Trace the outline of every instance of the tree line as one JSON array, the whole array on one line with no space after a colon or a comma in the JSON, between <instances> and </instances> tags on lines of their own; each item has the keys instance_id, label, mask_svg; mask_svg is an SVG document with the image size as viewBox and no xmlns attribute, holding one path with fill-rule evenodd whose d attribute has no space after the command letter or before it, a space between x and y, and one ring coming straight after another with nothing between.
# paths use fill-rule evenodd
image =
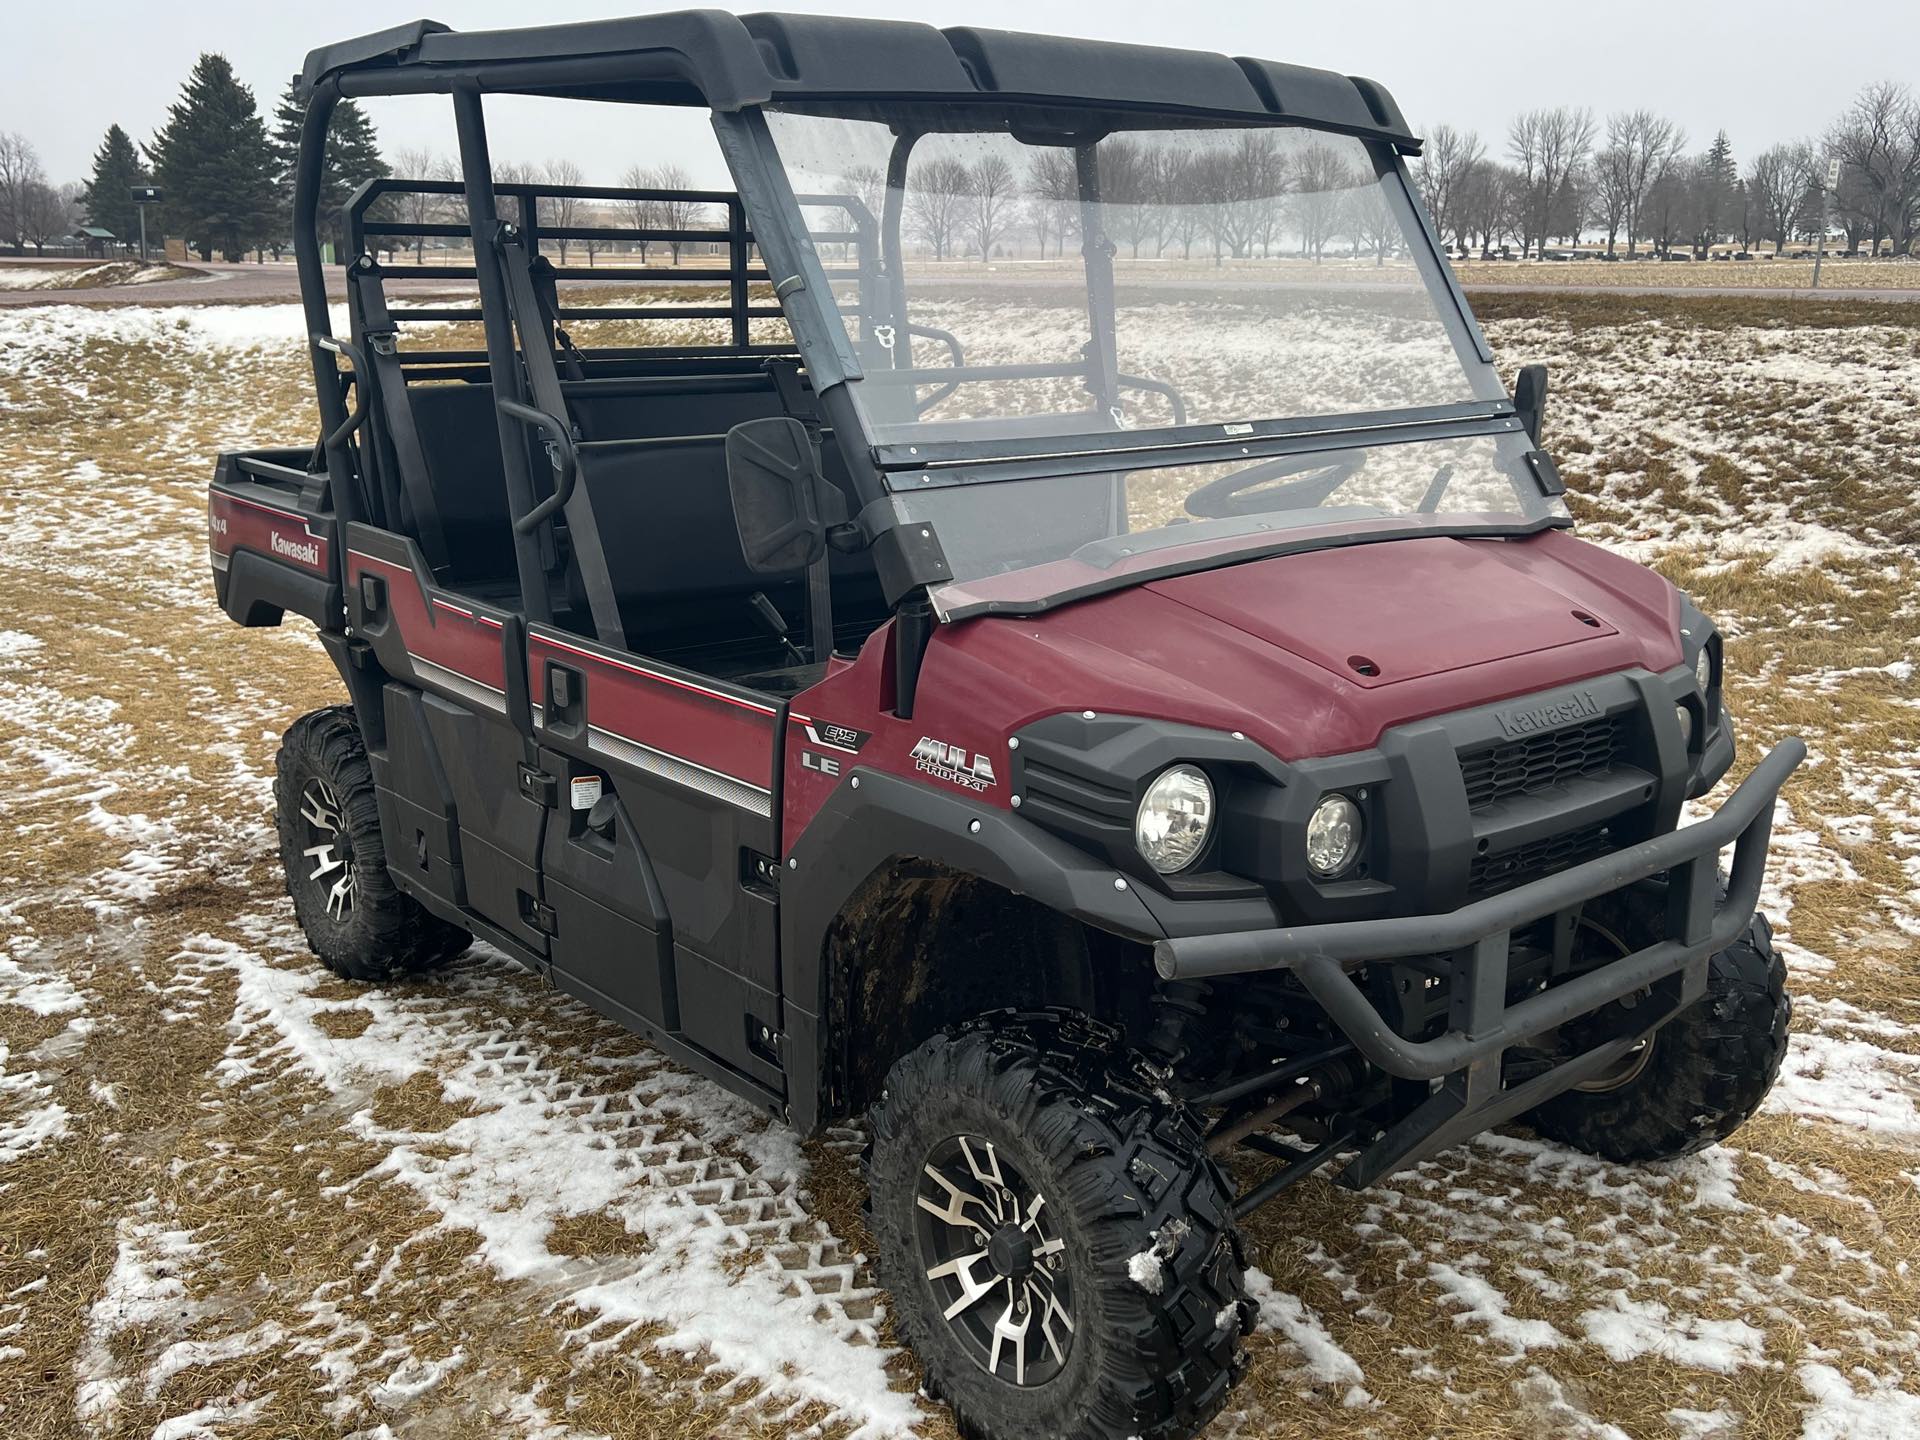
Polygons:
<instances>
[{"instance_id":1,"label":"tree line","mask_svg":"<svg viewBox=\"0 0 1920 1440\"><path fill-rule=\"evenodd\" d=\"M1525 256L1556 242L1604 235L1607 254L1686 250L1703 257L1716 245L1731 243L1748 252L1770 243L1775 253L1837 227L1848 251L1912 253L1920 233L1920 100L1909 86L1887 82L1867 86L1821 136L1774 145L1740 166L1724 129L1696 153L1679 124L1648 109L1618 112L1599 122L1589 109L1565 106L1528 111L1510 123L1502 159L1473 132L1442 124L1432 129L1414 174L1441 236L1459 251L1486 253L1515 241ZM1839 161L1839 182L1827 193L1828 166Z\"/></svg>"},{"instance_id":2,"label":"tree line","mask_svg":"<svg viewBox=\"0 0 1920 1440\"><path fill-rule=\"evenodd\" d=\"M1130 258L1204 255L1218 263L1291 249L1317 259L1343 239L1358 253L1386 256L1401 237L1369 182L1337 144L1312 139L1299 144L1294 132L1247 128L1222 137L1187 136L1164 142L1117 134L1099 144L1097 182L1102 203L1100 223L1117 252ZM1073 152L1060 148L1037 148L1019 166L997 147L967 159L964 143L959 152L933 153L913 164L903 199L902 235L934 259L990 258L1031 242L1041 258L1061 254L1082 235L1081 179ZM843 179L866 210L878 218L885 198L885 173L875 165L850 168Z\"/></svg>"},{"instance_id":3,"label":"tree line","mask_svg":"<svg viewBox=\"0 0 1920 1440\"><path fill-rule=\"evenodd\" d=\"M1608 254L1771 246L1777 251L1836 225L1848 250L1911 252L1920 233L1920 98L1904 84L1870 84L1820 137L1771 146L1742 167L1724 130L1697 153L1677 123L1645 108L1596 119L1591 110L1567 105L1530 111L1512 121L1498 155L1473 131L1437 125L1413 171L1441 238L1463 254L1517 245L1525 256L1556 242L1603 235ZM209 260L284 249L292 228L292 181L304 116L289 84L269 124L223 55L202 54L159 130L141 145L116 123L104 135L85 184L52 186L29 141L0 133L0 245L45 247L91 224L125 241L140 231L131 188L151 184L165 192L155 223ZM1098 148L1107 237L1131 257L1210 254L1216 263L1287 250L1319 260L1336 245L1383 260L1399 245L1399 227L1341 144L1270 129L1246 129L1204 141L1115 135ZM1060 253L1081 234L1080 180L1072 151L1047 147L1019 166L1000 150L932 152L915 163L902 222L907 236L933 258L990 257L1031 239L1042 257ZM343 249L338 213L361 183L391 174L365 111L345 99L335 108L324 163L320 209L327 234ZM683 230L707 223L704 207L686 198L645 198L622 204L630 229ZM402 193L385 202L389 217L425 224L463 213L459 196ZM563 196L543 199L541 223L562 229L603 222L599 203ZM581 169L565 158L540 167L498 166L496 180L578 186ZM690 178L678 165L630 169L621 180L628 189L685 190ZM455 166L426 151L396 157L409 179L453 179ZM868 165L845 177L876 217L885 193L884 173ZM593 261L607 241L556 239L563 258L578 243ZM1839 183L1826 194L1827 165L1840 162ZM664 243L677 265L684 242ZM637 242L643 260L655 242Z\"/></svg>"},{"instance_id":4,"label":"tree line","mask_svg":"<svg viewBox=\"0 0 1920 1440\"><path fill-rule=\"evenodd\" d=\"M18 252L31 243L38 249L72 235L81 224L103 228L123 242L140 234L140 216L131 192L135 186L159 186L165 197L147 227L152 238L163 232L179 237L203 259L241 260L249 251L271 250L278 257L292 231L293 176L305 114L289 84L268 127L250 87L238 80L224 55L201 54L159 131L138 145L120 124L111 124L94 156L87 182L53 189L30 142L17 134L0 134L0 240ZM335 108L324 162L321 214L332 218L362 182L389 174L370 120L356 103L347 99Z\"/></svg>"}]
</instances>

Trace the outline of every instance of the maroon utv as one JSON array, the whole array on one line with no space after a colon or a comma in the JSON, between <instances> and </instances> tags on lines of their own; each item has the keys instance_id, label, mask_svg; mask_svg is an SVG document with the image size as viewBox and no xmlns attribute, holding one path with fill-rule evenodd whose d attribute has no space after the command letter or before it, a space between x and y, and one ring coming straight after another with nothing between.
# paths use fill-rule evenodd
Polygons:
<instances>
[{"instance_id":1,"label":"maroon utv","mask_svg":"<svg viewBox=\"0 0 1920 1440\"><path fill-rule=\"evenodd\" d=\"M441 964L479 938L801 1131L864 1114L876 1262L902 1336L969 1436L1187 1437L1224 1405L1252 1322L1238 1221L1315 1174L1362 1187L1506 1121L1618 1162L1662 1160L1723 1140L1759 1106L1782 1060L1789 1011L1782 968L1757 907L1775 798L1805 748L1785 740L1704 820L1680 822L1735 758L1716 627L1657 574L1577 540L1542 433L1545 374L1530 368L1510 395L1407 179L1417 141L1380 85L1260 60L902 23L693 12L482 34L418 22L310 55L296 233L322 440L222 457L209 500L216 593L239 624L310 618L339 669L347 702L298 720L280 750L276 791L288 891L316 955L342 975L381 982ZM682 194L493 182L482 98L502 94L707 110L734 189ZM348 334L333 333L316 233L328 119L340 97L448 95L465 181L376 181L347 207ZM395 303L395 274L445 280L455 301ZM423 264L379 262L424 240Z\"/></svg>"}]
</instances>

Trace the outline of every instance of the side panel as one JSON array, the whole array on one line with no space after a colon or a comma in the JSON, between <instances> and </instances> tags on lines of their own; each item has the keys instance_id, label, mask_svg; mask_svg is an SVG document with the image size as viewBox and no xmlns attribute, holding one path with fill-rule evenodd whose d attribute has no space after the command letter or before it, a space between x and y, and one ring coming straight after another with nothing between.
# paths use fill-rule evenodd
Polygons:
<instances>
[{"instance_id":1,"label":"side panel","mask_svg":"<svg viewBox=\"0 0 1920 1440\"><path fill-rule=\"evenodd\" d=\"M398 707L408 724L401 737L389 736L388 788L393 792L399 843L427 844L431 863L435 821L449 795L456 832L445 862L469 909L533 952L546 953L548 928L543 918L539 863L549 807L519 783L528 741L512 724L507 699L506 612L434 586L411 540L366 526L348 526L346 563L348 610L356 631L389 675L418 689L417 699ZM397 764L393 745L431 747Z\"/></svg>"},{"instance_id":2,"label":"side panel","mask_svg":"<svg viewBox=\"0 0 1920 1440\"><path fill-rule=\"evenodd\" d=\"M784 717L782 708L753 692L603 646L544 625L532 625L528 637L528 683L539 744L565 758L571 775L599 776L621 806L608 863L618 863L619 842L630 833L636 861L653 886L618 893L626 930L618 960L581 953L562 919L554 953L556 969L603 986L615 977L632 991L622 1002L646 1013L649 1006L672 1007L679 1035L742 1074L768 1087L783 1087L777 902L771 884L758 868L775 857L776 755ZM594 904L592 849L569 838L548 843L549 881L557 904ZM671 964L660 975L638 958L659 943ZM597 932L609 928L593 911L583 911Z\"/></svg>"},{"instance_id":3,"label":"side panel","mask_svg":"<svg viewBox=\"0 0 1920 1440\"><path fill-rule=\"evenodd\" d=\"M293 486L268 484L237 469L236 457L225 456L208 493L209 556L217 598L232 620L244 626L277 625L286 610L302 615L325 630L338 630L343 599L334 578L335 525L331 517L305 511Z\"/></svg>"}]
</instances>

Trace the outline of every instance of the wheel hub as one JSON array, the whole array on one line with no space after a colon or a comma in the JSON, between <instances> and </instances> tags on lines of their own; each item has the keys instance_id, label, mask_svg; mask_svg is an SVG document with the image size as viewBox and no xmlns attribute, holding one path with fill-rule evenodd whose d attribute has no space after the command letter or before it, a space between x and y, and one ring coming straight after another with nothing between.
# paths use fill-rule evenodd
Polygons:
<instances>
[{"instance_id":1,"label":"wheel hub","mask_svg":"<svg viewBox=\"0 0 1920 1440\"><path fill-rule=\"evenodd\" d=\"M303 854L313 864L307 878L320 889L327 913L336 922L344 921L353 908L356 886L354 856L344 820L343 809L333 788L324 780L314 776L302 790L300 811L307 835Z\"/></svg>"},{"instance_id":2,"label":"wheel hub","mask_svg":"<svg viewBox=\"0 0 1920 1440\"><path fill-rule=\"evenodd\" d=\"M1047 1383L1064 1369L1074 1335L1073 1300L1063 1241L1057 1236L1046 1199L987 1139L958 1135L935 1147L926 1161L916 1199L915 1231L924 1271L937 1310L967 1354L992 1375L1024 1388Z\"/></svg>"},{"instance_id":3,"label":"wheel hub","mask_svg":"<svg viewBox=\"0 0 1920 1440\"><path fill-rule=\"evenodd\" d=\"M1037 1257L1033 1240L1017 1227L1009 1225L1003 1227L993 1235L988 1247L988 1259L1000 1277L1024 1281L1035 1269Z\"/></svg>"}]
</instances>

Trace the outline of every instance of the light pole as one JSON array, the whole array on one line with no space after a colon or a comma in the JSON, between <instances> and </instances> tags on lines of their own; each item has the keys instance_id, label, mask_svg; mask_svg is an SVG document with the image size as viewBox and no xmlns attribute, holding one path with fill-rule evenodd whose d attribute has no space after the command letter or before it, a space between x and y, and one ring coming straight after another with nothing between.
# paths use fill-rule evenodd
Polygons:
<instances>
[{"instance_id":1,"label":"light pole","mask_svg":"<svg viewBox=\"0 0 1920 1440\"><path fill-rule=\"evenodd\" d=\"M138 214L140 226L140 253L143 264L148 260L148 251L145 218L147 207L160 203L164 197L160 188L149 186L132 186L131 191L131 198Z\"/></svg>"}]
</instances>

